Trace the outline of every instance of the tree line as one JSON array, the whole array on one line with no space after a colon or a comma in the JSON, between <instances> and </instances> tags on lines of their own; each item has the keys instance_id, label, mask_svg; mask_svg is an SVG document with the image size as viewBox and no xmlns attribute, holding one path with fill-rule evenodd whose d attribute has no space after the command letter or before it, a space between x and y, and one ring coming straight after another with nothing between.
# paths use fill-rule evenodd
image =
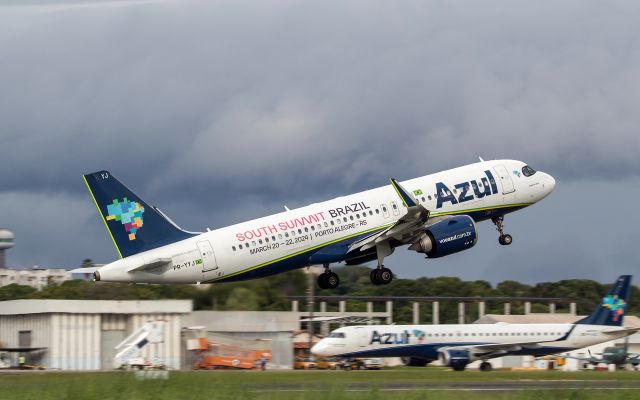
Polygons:
<instances>
[{"instance_id":1,"label":"tree line","mask_svg":"<svg viewBox=\"0 0 640 400\"><path fill-rule=\"evenodd\" d=\"M291 310L291 303L286 296L305 296L308 292L308 280L304 270L297 270L255 280L207 285L146 285L119 283L93 282L78 280L66 281L59 285L51 285L39 291L31 287L12 284L0 288L0 301L23 299L135 300L180 299L192 299L195 310L233 310L286 311ZM416 279L395 279L390 285L374 286L369 281L369 268L360 265L333 269L341 276L340 286L333 290L314 289L316 295L385 296L529 297L558 297L576 301L578 314L588 314L597 307L611 285L583 279L566 280L529 285L510 280L503 281L494 286L485 280L465 281L455 277L424 277ZM440 323L458 323L458 301L440 301ZM395 301L393 313L395 323L411 323L413 318L412 303L404 301ZM627 312L633 316L640 311L640 291L633 285ZM486 303L485 314L503 314L504 302L491 301ZM420 306L420 321L429 323L432 319L430 304L426 303ZM476 304L466 306L466 322L472 322L478 317ZM365 302L349 301L348 311L366 311ZM532 303L531 312L548 312L548 303ZM524 314L524 304L515 302L511 304L511 314ZM556 304L556 312L569 312L569 304ZM337 311L339 304L327 303L328 311ZM373 310L382 311L386 305L376 303ZM299 311L306 311L306 301L300 301Z\"/></svg>"}]
</instances>

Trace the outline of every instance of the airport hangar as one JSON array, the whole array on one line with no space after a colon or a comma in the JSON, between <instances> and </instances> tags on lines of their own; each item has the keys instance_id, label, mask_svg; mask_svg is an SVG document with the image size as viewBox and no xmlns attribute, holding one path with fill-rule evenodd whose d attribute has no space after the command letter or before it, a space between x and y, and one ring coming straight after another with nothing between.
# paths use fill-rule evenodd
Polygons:
<instances>
[{"instance_id":1,"label":"airport hangar","mask_svg":"<svg viewBox=\"0 0 640 400\"><path fill-rule=\"evenodd\" d=\"M108 370L113 369L114 347L134 331L148 321L165 320L164 339L162 343L150 344L142 349L141 356L148 359L161 360L171 369L190 369L194 356L187 348L187 341L196 337L198 330L245 340L270 340L272 355L270 368L290 369L293 363L296 340L293 334L300 331L301 322L309 317L308 311L298 311L300 297L292 297L292 311L192 311L192 300L16 300L0 302L0 349L11 349L12 365L17 365L18 354L26 355L28 364L41 365L51 369L68 370ZM485 300L498 300L493 298L435 297L408 297L403 299L390 297L318 296L313 301L320 306L312 315L322 333L326 334L336 323L341 325L350 319L393 323L393 301L411 299L414 303L414 323L421 323L418 319L419 303L430 302L434 311L432 323L438 323L440 301L458 300L459 321L465 321L468 304L477 303L477 323L569 323L581 318L574 314L575 305L570 305L571 313L555 313L555 304L563 299L517 299L524 302L526 315L509 315L511 302L516 299L498 298L505 303L505 315L484 315ZM509 356L491 360L495 367L533 366L533 357ZM530 313L530 302L549 302L549 312L542 314ZM347 300L366 301L366 311L355 312L347 310ZM640 352L640 334L634 334L629 341L629 352ZM640 319L636 317L625 317L625 326L640 327ZM338 311L327 311L327 302L338 302ZM592 352L597 353L603 348L614 344L610 342L593 347ZM375 311L374 302L385 304L381 311ZM588 352L584 348L572 354L583 355ZM578 369L577 363L567 363L571 369Z\"/></svg>"}]
</instances>

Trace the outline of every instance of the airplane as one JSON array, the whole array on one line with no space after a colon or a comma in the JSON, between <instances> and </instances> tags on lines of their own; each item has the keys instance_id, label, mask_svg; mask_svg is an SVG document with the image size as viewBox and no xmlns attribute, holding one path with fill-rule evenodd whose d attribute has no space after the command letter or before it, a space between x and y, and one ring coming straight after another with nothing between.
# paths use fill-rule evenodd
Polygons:
<instances>
[{"instance_id":1,"label":"airplane","mask_svg":"<svg viewBox=\"0 0 640 400\"><path fill-rule=\"evenodd\" d=\"M311 351L314 355L324 357L409 357L414 365L423 365L436 360L456 371L463 371L469 363L482 359L479 370L486 371L492 370L492 366L488 359L510 355L523 355L542 356L565 352L624 337L634 333L640 328L622 328L624 315L630 292L631 275L624 275L619 277L598 308L590 315L572 324L510 324L506 323L484 324L404 325L371 325L343 327L335 330L312 347Z\"/></svg>"},{"instance_id":2,"label":"airplane","mask_svg":"<svg viewBox=\"0 0 640 400\"><path fill-rule=\"evenodd\" d=\"M205 232L189 232L180 228L158 208L147 203L121 183L108 170L83 175L84 181L121 259L95 269L82 267L73 273L93 273L95 281L154 283L204 283L236 281L257 278L313 265L324 265L324 272L318 276L319 288L332 289L338 286L340 277L329 268L332 263L344 262L349 265L377 260L377 267L371 271L371 282L377 285L391 283L393 272L384 266L383 261L397 247L403 245L430 258L442 257L473 247L477 240L476 221L492 220L500 234L499 243L506 246L512 243L512 236L503 232L504 215L527 207L545 198L555 188L555 179L548 174L536 171L521 161L509 160L483 161L402 182L390 178L390 185L291 210L285 207L284 212Z\"/></svg>"},{"instance_id":3,"label":"airplane","mask_svg":"<svg viewBox=\"0 0 640 400\"><path fill-rule=\"evenodd\" d=\"M574 359L585 362L594 366L596 366L601 363L608 364L614 364L617 368L621 368L630 363L636 369L640 363L640 354L632 353L628 353L628 336L625 338L623 347L618 347L612 346L604 348L602 353L595 354L602 357L594 357L589 350L589 357L580 357L567 355L560 357L567 359Z\"/></svg>"}]
</instances>

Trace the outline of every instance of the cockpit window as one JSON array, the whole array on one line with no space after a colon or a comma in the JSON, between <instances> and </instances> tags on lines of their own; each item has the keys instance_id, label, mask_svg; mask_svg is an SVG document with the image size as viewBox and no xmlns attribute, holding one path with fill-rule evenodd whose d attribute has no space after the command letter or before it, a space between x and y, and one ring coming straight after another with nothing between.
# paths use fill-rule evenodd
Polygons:
<instances>
[{"instance_id":1,"label":"cockpit window","mask_svg":"<svg viewBox=\"0 0 640 400\"><path fill-rule=\"evenodd\" d=\"M345 334L342 332L333 332L328 335L328 338L345 338Z\"/></svg>"},{"instance_id":2,"label":"cockpit window","mask_svg":"<svg viewBox=\"0 0 640 400\"><path fill-rule=\"evenodd\" d=\"M537 172L534 169L527 165L526 164L523 168L522 166L522 173L527 177L531 176Z\"/></svg>"}]
</instances>

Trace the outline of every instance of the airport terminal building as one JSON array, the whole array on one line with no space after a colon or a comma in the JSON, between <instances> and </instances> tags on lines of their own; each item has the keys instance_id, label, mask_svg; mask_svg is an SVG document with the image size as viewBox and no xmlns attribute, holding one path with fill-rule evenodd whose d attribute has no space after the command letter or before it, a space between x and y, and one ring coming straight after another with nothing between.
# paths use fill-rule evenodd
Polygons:
<instances>
[{"instance_id":1,"label":"airport terminal building","mask_svg":"<svg viewBox=\"0 0 640 400\"><path fill-rule=\"evenodd\" d=\"M293 356L292 333L300 329L300 313L286 311L278 312L224 311L193 311L192 300L153 300L137 301L95 300L15 300L0 302L0 352L9 356L11 366L16 366L18 357L22 355L26 357L26 364L61 370L110 370L114 368L115 347L148 321L164 321L163 338L162 343L149 343L141 349L140 357L150 360L157 360L171 369L190 369L193 364L195 355L188 350L187 342L203 332L221 334L226 337L249 340L268 340L272 351L270 368L292 368Z\"/></svg>"},{"instance_id":2,"label":"airport terminal building","mask_svg":"<svg viewBox=\"0 0 640 400\"><path fill-rule=\"evenodd\" d=\"M150 320L164 320L166 324L164 343L146 346L143 350L142 356L153 358L161 358L170 368L180 368L181 352L181 341L180 334L183 318L192 311L192 300L125 301L105 300L13 300L0 303L0 350L8 351L12 359L12 365L17 365L17 358L20 353L26 357L26 363L32 365L41 365L51 369L72 370L91 370L112 369L115 352L114 347L123 340L132 332Z\"/></svg>"}]
</instances>

